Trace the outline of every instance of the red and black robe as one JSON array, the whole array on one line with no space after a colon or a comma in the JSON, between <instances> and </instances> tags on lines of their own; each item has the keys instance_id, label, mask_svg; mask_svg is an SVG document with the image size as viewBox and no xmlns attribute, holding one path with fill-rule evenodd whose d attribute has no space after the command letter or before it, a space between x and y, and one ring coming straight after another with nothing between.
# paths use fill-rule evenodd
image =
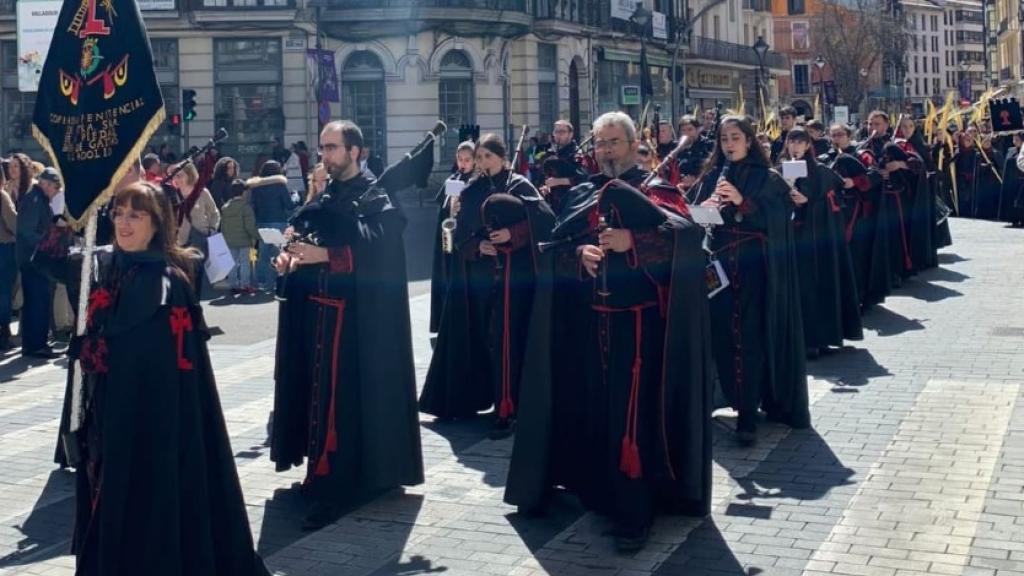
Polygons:
<instances>
[{"instance_id":1,"label":"red and black robe","mask_svg":"<svg viewBox=\"0 0 1024 576\"><path fill-rule=\"evenodd\" d=\"M455 235L455 252L451 258L437 326L438 337L419 402L421 412L444 418L470 417L494 405L502 418L514 417L528 320L532 304L537 257L535 244L548 238L554 219L550 208L526 178L503 171L493 177L481 176L471 181L462 194ZM505 246L499 246L498 257L482 255L479 244L489 236L490 228L483 220L482 207L489 196L501 193L508 194L522 201L527 218L511 228L512 240Z\"/></svg>"},{"instance_id":2,"label":"red and black robe","mask_svg":"<svg viewBox=\"0 0 1024 576\"><path fill-rule=\"evenodd\" d=\"M77 464L77 498L73 547L79 576L160 575L249 576L269 574L254 549L245 506L206 345L209 336L198 301L181 272L169 266L163 255L157 252L127 253L115 251L110 259L101 258L100 281L90 294L87 335L74 341L72 357L81 360L84 390L82 427L73 435L82 458Z\"/></svg>"},{"instance_id":3,"label":"red and black robe","mask_svg":"<svg viewBox=\"0 0 1024 576\"><path fill-rule=\"evenodd\" d=\"M552 237L562 245L545 255L545 273L541 276L533 314L523 384L521 412L504 500L527 510L542 508L552 487L561 485L577 493L588 507L611 516L620 525L631 529L647 527L658 510L704 515L710 508L711 433L710 424L712 370L700 230L692 222L666 211L634 189L600 176L580 192L575 216L561 221ZM632 231L634 247L626 253L608 255L607 297L601 277L593 279L582 270L576 250L579 245L598 243L590 212L598 208L604 185L624 190L645 217L637 219L610 210L608 225ZM624 174L639 184L645 173Z\"/></svg>"},{"instance_id":4,"label":"red and black robe","mask_svg":"<svg viewBox=\"0 0 1024 576\"><path fill-rule=\"evenodd\" d=\"M296 231L329 252L328 263L302 266L279 281L283 300L280 307L275 374L274 424L271 439L271 458L280 472L307 462L306 484L309 495L321 502L344 505L393 487L423 483L423 466L415 398L415 382L403 240L405 217L380 188L360 175L344 182L332 181L323 195L304 207L291 219Z\"/></svg>"}]
</instances>

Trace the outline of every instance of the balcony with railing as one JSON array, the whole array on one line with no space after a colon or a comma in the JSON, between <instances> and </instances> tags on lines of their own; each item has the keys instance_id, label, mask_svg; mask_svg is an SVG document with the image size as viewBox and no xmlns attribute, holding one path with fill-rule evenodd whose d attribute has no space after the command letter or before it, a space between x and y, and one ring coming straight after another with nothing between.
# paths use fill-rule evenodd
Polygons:
<instances>
[{"instance_id":1,"label":"balcony with railing","mask_svg":"<svg viewBox=\"0 0 1024 576\"><path fill-rule=\"evenodd\" d=\"M581 0L532 0L534 4L534 13L537 26L541 28L563 26L567 24L572 25L598 28L604 26L610 18L609 12L600 2Z\"/></svg>"},{"instance_id":2,"label":"balcony with railing","mask_svg":"<svg viewBox=\"0 0 1024 576\"><path fill-rule=\"evenodd\" d=\"M697 36L693 39L688 56L692 58L754 66L759 66L758 58L751 46L718 40L711 38ZM765 56L764 66L768 68L781 69L788 69L788 59L782 54L774 52L768 52Z\"/></svg>"},{"instance_id":3,"label":"balcony with railing","mask_svg":"<svg viewBox=\"0 0 1024 576\"><path fill-rule=\"evenodd\" d=\"M751 10L759 12L771 12L771 0L743 0L743 9L747 10Z\"/></svg>"},{"instance_id":4,"label":"balcony with railing","mask_svg":"<svg viewBox=\"0 0 1024 576\"><path fill-rule=\"evenodd\" d=\"M277 9L294 9L296 6L296 0L193 0L192 4L196 10L213 10L236 9L242 10Z\"/></svg>"},{"instance_id":5,"label":"balcony with railing","mask_svg":"<svg viewBox=\"0 0 1024 576\"><path fill-rule=\"evenodd\" d=\"M324 8L320 17L321 23L329 34L345 40L367 40L383 36L402 35L425 30L437 29L456 35L485 35L514 36L528 31L532 21L531 9L533 0L320 0Z\"/></svg>"}]
</instances>

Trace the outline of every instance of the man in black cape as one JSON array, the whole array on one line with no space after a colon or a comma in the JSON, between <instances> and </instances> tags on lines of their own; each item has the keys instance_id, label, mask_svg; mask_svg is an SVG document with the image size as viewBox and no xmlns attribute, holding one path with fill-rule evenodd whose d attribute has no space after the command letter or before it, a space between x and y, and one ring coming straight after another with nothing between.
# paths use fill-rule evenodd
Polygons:
<instances>
[{"instance_id":1,"label":"man in black cape","mask_svg":"<svg viewBox=\"0 0 1024 576\"><path fill-rule=\"evenodd\" d=\"M596 122L597 145L604 153L602 167L607 173L580 187L577 205L557 224L552 238L557 247L546 253L535 299L521 393L520 417L504 499L526 513L542 510L552 489L559 485L579 494L586 506L611 516L616 525L616 544L622 552L641 548L657 510L703 515L710 511L711 473L711 375L710 340L699 229L691 222L664 209L623 180L611 181L610 173L636 177L643 174L630 165L636 148L635 131L621 130L628 117L617 123ZM599 295L603 283L585 272L577 251L598 241L596 215L603 213L635 242L624 252L609 252L608 296ZM609 137L604 131L608 127L621 134Z\"/></svg>"},{"instance_id":2,"label":"man in black cape","mask_svg":"<svg viewBox=\"0 0 1024 576\"><path fill-rule=\"evenodd\" d=\"M562 212L563 206L567 201L567 193L573 188L587 179L587 175L577 158L579 147L574 137L574 126L566 120L557 120L554 125L552 135L552 143L542 162L543 185L538 188L556 215Z\"/></svg>"},{"instance_id":3,"label":"man in black cape","mask_svg":"<svg viewBox=\"0 0 1024 576\"><path fill-rule=\"evenodd\" d=\"M358 160L363 144L361 131L351 122L331 122L321 133L321 148L331 181L323 194L300 210L292 219L296 239L275 263L280 272L289 271L279 279L279 293L283 298L279 318L274 417L270 456L280 472L308 460L304 486L313 503L304 527L311 530L332 522L345 508L395 487L422 483L424 478L415 395L415 380L403 241L404 215L382 188L374 185L360 173Z\"/></svg>"},{"instance_id":4,"label":"man in black cape","mask_svg":"<svg viewBox=\"0 0 1024 576\"><path fill-rule=\"evenodd\" d=\"M872 266L876 243L883 246L888 237L876 234L881 178L877 172L865 166L864 160L870 165L874 161L869 153L859 154L855 152L839 154L830 166L843 180L844 236L850 251L859 302L862 307L880 303L888 293L890 287L887 269Z\"/></svg>"}]
</instances>

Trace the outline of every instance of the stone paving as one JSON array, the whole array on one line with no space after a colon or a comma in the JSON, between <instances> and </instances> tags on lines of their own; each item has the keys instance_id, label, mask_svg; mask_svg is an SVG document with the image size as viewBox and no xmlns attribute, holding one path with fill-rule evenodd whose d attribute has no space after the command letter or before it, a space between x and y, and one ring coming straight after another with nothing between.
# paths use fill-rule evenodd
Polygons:
<instances>
[{"instance_id":1,"label":"stone paving","mask_svg":"<svg viewBox=\"0 0 1024 576\"><path fill-rule=\"evenodd\" d=\"M212 345L218 382L258 549L272 569L281 575L540 575L825 574L907 576L924 574L1009 576L1024 575L1024 246L1024 232L993 223L958 220L952 223L956 244L941 255L942 268L919 275L865 317L866 339L809 364L813 429L797 432L765 422L759 446L745 450L734 445L727 429L734 422L728 413L716 417L714 514L706 519L660 517L647 547L635 555L619 556L612 549L606 519L584 512L572 498L557 498L547 518L522 518L500 501L512 440L487 440L487 419L446 425L422 418L427 484L380 497L312 535L298 530L304 506L293 487L302 473L275 474L267 457L266 422L272 403L273 342L242 346ZM28 364L11 355L0 361L0 574L72 575L74 561L67 553L72 507L71 474L57 471L51 461L65 374L60 364ZM417 367L421 382L431 353L426 327L429 301L423 296L411 299Z\"/></svg>"}]
</instances>

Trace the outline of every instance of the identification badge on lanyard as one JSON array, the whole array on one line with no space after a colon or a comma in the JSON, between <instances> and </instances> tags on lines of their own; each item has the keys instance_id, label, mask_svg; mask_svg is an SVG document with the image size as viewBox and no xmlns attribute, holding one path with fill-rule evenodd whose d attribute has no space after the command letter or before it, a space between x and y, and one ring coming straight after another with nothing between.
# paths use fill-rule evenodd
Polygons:
<instances>
[{"instance_id":1,"label":"identification badge on lanyard","mask_svg":"<svg viewBox=\"0 0 1024 576\"><path fill-rule=\"evenodd\" d=\"M710 299L729 286L730 282L720 262L716 259L712 258L705 268L705 279L708 293L707 296Z\"/></svg>"}]
</instances>

